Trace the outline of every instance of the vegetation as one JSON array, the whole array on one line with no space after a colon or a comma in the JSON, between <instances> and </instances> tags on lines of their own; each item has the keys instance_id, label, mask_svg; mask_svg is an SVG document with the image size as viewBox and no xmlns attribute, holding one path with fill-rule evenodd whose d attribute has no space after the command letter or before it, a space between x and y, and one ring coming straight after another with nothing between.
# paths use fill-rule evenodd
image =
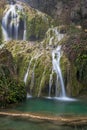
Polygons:
<instances>
[{"instance_id":1,"label":"vegetation","mask_svg":"<svg viewBox=\"0 0 87 130\"><path fill-rule=\"evenodd\" d=\"M2 44L2 32L1 23L0 26L0 44Z\"/></svg>"},{"instance_id":2,"label":"vegetation","mask_svg":"<svg viewBox=\"0 0 87 130\"><path fill-rule=\"evenodd\" d=\"M3 106L1 107L5 107L9 104L17 103L23 101L25 98L26 91L25 90L24 83L22 82L17 81L17 79L11 78L10 74L8 73L10 73L7 67L6 66L2 66L2 68L0 65L0 79L3 79L1 80L0 81L0 107Z\"/></svg>"},{"instance_id":3,"label":"vegetation","mask_svg":"<svg viewBox=\"0 0 87 130\"><path fill-rule=\"evenodd\" d=\"M43 39L45 34L49 27L53 24L54 26L54 20L49 16L45 14L40 12L40 11L32 9L33 8L27 8L26 4L25 6L26 8L25 9L26 15L26 19L27 33L27 40L33 41L38 40L39 40L39 41Z\"/></svg>"},{"instance_id":4,"label":"vegetation","mask_svg":"<svg viewBox=\"0 0 87 130\"><path fill-rule=\"evenodd\" d=\"M26 93L24 84L21 80L17 78L15 64L13 60L12 56L10 52L7 51L9 50L4 49L0 51L0 107L3 106L1 107L5 107L9 104L17 103L24 100L26 96Z\"/></svg>"}]
</instances>

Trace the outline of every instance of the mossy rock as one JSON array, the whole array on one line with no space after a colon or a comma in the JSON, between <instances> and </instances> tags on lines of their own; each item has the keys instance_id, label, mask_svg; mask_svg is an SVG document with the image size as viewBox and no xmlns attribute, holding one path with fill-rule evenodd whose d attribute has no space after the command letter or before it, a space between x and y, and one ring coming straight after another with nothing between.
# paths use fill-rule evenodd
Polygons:
<instances>
[{"instance_id":1,"label":"mossy rock","mask_svg":"<svg viewBox=\"0 0 87 130\"><path fill-rule=\"evenodd\" d=\"M27 32L27 40L29 40L34 41L39 40L39 41L43 39L45 34L49 27L51 27L52 23L54 25L55 22L54 21L51 17L46 14L32 8L26 5L24 5L26 16L26 24L27 28L26 26Z\"/></svg>"},{"instance_id":2,"label":"mossy rock","mask_svg":"<svg viewBox=\"0 0 87 130\"><path fill-rule=\"evenodd\" d=\"M20 80L21 79L17 77L16 69L15 66L16 66L14 61L13 60L11 53L7 50L6 49L2 49L0 52L0 107L4 107L8 106L8 104L18 103L19 102L23 101L26 97L26 91L24 83Z\"/></svg>"},{"instance_id":3,"label":"mossy rock","mask_svg":"<svg viewBox=\"0 0 87 130\"><path fill-rule=\"evenodd\" d=\"M47 50L44 49L42 45L39 44L41 43L34 43L32 44L31 42L17 41L10 41L6 46L7 50L8 48L9 50L12 54L14 58L14 60L17 66L17 74L23 82L23 80L29 66L29 71L26 83L26 87L28 92L32 91L31 92L33 96L38 96L39 91L41 91L40 96L42 96L44 92L45 94L46 87L48 90L49 84L49 79L52 68L52 62L51 53ZM32 83L32 78L34 72L34 83ZM46 92L47 94L49 93L47 92Z\"/></svg>"},{"instance_id":4,"label":"mossy rock","mask_svg":"<svg viewBox=\"0 0 87 130\"><path fill-rule=\"evenodd\" d=\"M56 48L60 43L61 45L61 41L64 39L65 35L65 30L63 29L66 29L61 26L55 26L57 27L53 26L52 27L47 30L49 31L47 31L44 39L43 42L44 47L47 48L47 47Z\"/></svg>"}]
</instances>

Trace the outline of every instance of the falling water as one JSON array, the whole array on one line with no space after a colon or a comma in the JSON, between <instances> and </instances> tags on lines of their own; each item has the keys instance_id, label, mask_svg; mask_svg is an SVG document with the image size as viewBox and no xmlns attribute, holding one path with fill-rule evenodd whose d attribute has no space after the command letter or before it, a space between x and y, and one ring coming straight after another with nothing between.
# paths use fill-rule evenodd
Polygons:
<instances>
[{"instance_id":1,"label":"falling water","mask_svg":"<svg viewBox=\"0 0 87 130\"><path fill-rule=\"evenodd\" d=\"M57 81L58 83L58 79L59 77L61 88L61 97L66 97L65 88L64 84L61 70L60 65L61 51L61 46L59 46L55 49L57 50L53 50L52 55L53 71L54 70L56 72L57 76ZM56 90L57 91L57 87ZM57 94L57 92L55 93ZM57 96L56 94L55 96Z\"/></svg>"},{"instance_id":2,"label":"falling water","mask_svg":"<svg viewBox=\"0 0 87 130\"><path fill-rule=\"evenodd\" d=\"M64 34L61 34L57 28L55 28L54 31L58 39L58 41L60 41L64 38Z\"/></svg>"},{"instance_id":3,"label":"falling water","mask_svg":"<svg viewBox=\"0 0 87 130\"><path fill-rule=\"evenodd\" d=\"M32 90L34 86L34 81L35 75L34 70L35 72L36 62L33 67L33 69L31 79L31 83L30 94L32 94Z\"/></svg>"},{"instance_id":4,"label":"falling water","mask_svg":"<svg viewBox=\"0 0 87 130\"><path fill-rule=\"evenodd\" d=\"M59 78L57 74L56 78L55 89L55 97L58 97L59 93Z\"/></svg>"},{"instance_id":5,"label":"falling water","mask_svg":"<svg viewBox=\"0 0 87 130\"><path fill-rule=\"evenodd\" d=\"M51 91L53 80L53 69L51 75L50 73L49 85L49 97L51 97Z\"/></svg>"},{"instance_id":6,"label":"falling water","mask_svg":"<svg viewBox=\"0 0 87 130\"><path fill-rule=\"evenodd\" d=\"M24 82L26 86L28 76L29 74L30 67L33 59L32 57L31 59L28 66L27 70L24 77Z\"/></svg>"},{"instance_id":7,"label":"falling water","mask_svg":"<svg viewBox=\"0 0 87 130\"><path fill-rule=\"evenodd\" d=\"M60 66L61 52L61 46L59 46L54 50L52 52L52 61L53 67L51 75L50 73L49 84L49 88L48 97L45 97L49 99L54 99L54 98L59 100L68 101L76 101L76 99L70 98L66 96L65 88L63 80L63 78ZM58 43L59 42L63 39L65 35L62 33L60 33L57 27L53 28L52 28L48 30L47 35L48 36L50 40L49 41L49 45L57 45ZM54 71L56 73L56 77L55 88L55 97L53 97L52 98L51 93L53 82L53 75ZM53 34L51 37L50 32L51 30L53 33Z\"/></svg>"},{"instance_id":8,"label":"falling water","mask_svg":"<svg viewBox=\"0 0 87 130\"><path fill-rule=\"evenodd\" d=\"M23 39L25 42L26 38L26 17L24 20L24 28Z\"/></svg>"},{"instance_id":9,"label":"falling water","mask_svg":"<svg viewBox=\"0 0 87 130\"><path fill-rule=\"evenodd\" d=\"M21 6L17 4L12 4L12 2L9 6L9 10L8 8L7 12L5 12L3 17L2 20L2 30L4 38L5 41L12 40L10 39L15 39L15 40L19 39L19 36L22 41L24 38L24 33L25 29L23 29L27 27L23 27L27 25L26 24L24 25L25 22L22 22L22 24L23 26L20 25L21 19L20 18L20 14L23 14L24 15L22 6ZM23 36L20 36L19 31L21 31L21 35L23 32ZM22 30L19 30L20 29Z\"/></svg>"},{"instance_id":10,"label":"falling water","mask_svg":"<svg viewBox=\"0 0 87 130\"><path fill-rule=\"evenodd\" d=\"M55 87L56 87L55 90L56 91L55 94L55 98L59 100L68 101L76 101L76 99L67 97L66 95L65 88L63 80L63 78L60 66L60 60L62 55L61 52L61 46L58 46L54 51L53 49L52 55L52 59L53 69L55 72L57 76L56 84ZM58 94L60 91L60 95L58 98ZM59 87L58 87L60 84L60 90L59 92Z\"/></svg>"},{"instance_id":11,"label":"falling water","mask_svg":"<svg viewBox=\"0 0 87 130\"><path fill-rule=\"evenodd\" d=\"M26 85L29 74L30 67L33 60L33 58L31 58L31 59L28 66L27 70L24 77L24 81L25 85ZM31 98L32 97L28 92L27 94L27 98Z\"/></svg>"},{"instance_id":12,"label":"falling water","mask_svg":"<svg viewBox=\"0 0 87 130\"><path fill-rule=\"evenodd\" d=\"M25 83L25 86L27 84L28 76L29 76L30 67L33 60L35 59L37 63L37 60L43 53L40 54L37 54L31 58L31 60L29 61L29 64L26 72L24 77L24 83ZM34 64L34 67L33 67L33 73L32 73L32 77L31 77L31 84L33 84L34 81L34 71L36 66L36 63ZM31 94L32 92L30 92L30 94L29 93L27 93L27 98L31 98L32 97ZM31 91L31 90L30 90Z\"/></svg>"},{"instance_id":13,"label":"falling water","mask_svg":"<svg viewBox=\"0 0 87 130\"><path fill-rule=\"evenodd\" d=\"M26 72L24 78L24 83L26 84L27 83L27 79L29 75L29 72L31 64L34 59L38 59L43 53L39 54L38 56L38 53L35 57L34 55L29 62L29 64Z\"/></svg>"}]
</instances>

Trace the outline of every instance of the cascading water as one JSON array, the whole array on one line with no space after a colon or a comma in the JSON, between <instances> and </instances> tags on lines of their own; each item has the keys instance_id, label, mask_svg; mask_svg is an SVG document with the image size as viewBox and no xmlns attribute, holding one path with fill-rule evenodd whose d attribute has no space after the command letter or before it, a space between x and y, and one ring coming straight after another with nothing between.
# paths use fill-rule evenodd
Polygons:
<instances>
[{"instance_id":1,"label":"cascading water","mask_svg":"<svg viewBox=\"0 0 87 130\"><path fill-rule=\"evenodd\" d=\"M55 86L56 86L55 89L55 97L57 97L59 93L58 90L59 90L58 85L59 87L59 78L62 86L62 96L66 96L64 88L64 83L63 82L62 75L59 63L60 62L61 54L60 49L60 45L57 49L52 51L52 59L53 67L51 75L50 73L49 86L49 97L48 98L52 97L51 96L51 92L53 81L53 72L55 71L57 75L57 78ZM58 28L54 27L56 28L52 28L51 31L52 31L54 35L50 38L49 43L49 45L52 45L54 41L54 45L55 44L57 44L55 42L58 42L64 38L64 34L59 33L59 32Z\"/></svg>"},{"instance_id":2,"label":"cascading water","mask_svg":"<svg viewBox=\"0 0 87 130\"><path fill-rule=\"evenodd\" d=\"M53 69L51 75L50 73L49 85L49 99L51 96L51 91L53 80Z\"/></svg>"},{"instance_id":3,"label":"cascading water","mask_svg":"<svg viewBox=\"0 0 87 130\"><path fill-rule=\"evenodd\" d=\"M76 99L70 98L66 96L65 88L62 74L60 66L60 60L62 55L61 50L61 46L59 46L54 50L52 52L52 58L53 70L56 74L57 76L55 88L55 99L67 101L76 101Z\"/></svg>"},{"instance_id":4,"label":"cascading water","mask_svg":"<svg viewBox=\"0 0 87 130\"><path fill-rule=\"evenodd\" d=\"M25 17L24 24L24 30L23 39L25 42L26 38L26 19Z\"/></svg>"},{"instance_id":5,"label":"cascading water","mask_svg":"<svg viewBox=\"0 0 87 130\"><path fill-rule=\"evenodd\" d=\"M33 56L29 62L29 64L26 72L24 78L24 83L26 84L27 83L27 79L29 75L29 72L31 64L34 59L38 59L43 53L39 54L35 55L37 56Z\"/></svg>"},{"instance_id":6,"label":"cascading water","mask_svg":"<svg viewBox=\"0 0 87 130\"><path fill-rule=\"evenodd\" d=\"M28 66L27 70L24 77L24 81L25 85L26 85L29 74L30 67L33 60L33 58L31 58L31 59ZM27 94L27 98L28 98L32 97L28 92Z\"/></svg>"},{"instance_id":7,"label":"cascading water","mask_svg":"<svg viewBox=\"0 0 87 130\"><path fill-rule=\"evenodd\" d=\"M58 88L58 79L59 79L61 87L61 97L66 97L65 88L64 84L61 70L60 65L61 51L61 46L59 46L55 49L57 50L53 50L52 55L53 71L54 70L57 76L57 80L56 89L55 88L56 92L55 96L57 96L57 95L58 91L57 93L58 90L57 86Z\"/></svg>"},{"instance_id":8,"label":"cascading water","mask_svg":"<svg viewBox=\"0 0 87 130\"><path fill-rule=\"evenodd\" d=\"M25 28L26 24L24 23L26 23L24 15L23 8L22 6L15 3L16 4L11 3L9 6L9 8L6 13L6 10L2 19L2 30L5 42L6 41L13 39L18 40L18 39L21 40L25 40L26 37L25 32L26 26Z\"/></svg>"},{"instance_id":9,"label":"cascading water","mask_svg":"<svg viewBox=\"0 0 87 130\"><path fill-rule=\"evenodd\" d=\"M54 50L52 52L52 65L53 63L52 73L50 74L49 83L49 90L48 97L46 97L50 99L54 98L60 100L70 101L74 101L77 99L73 99L66 96L65 88L63 80L63 78L60 66L60 61L62 54L61 50L61 46L59 46ZM64 38L64 34L61 34L56 26L55 28L51 28L48 32L48 34L51 34L49 33L51 29L52 33L53 31L54 36L50 37L50 35L49 35L48 35L50 39L49 41L49 45L58 45L56 44ZM53 75L54 71L56 73L56 77L55 88L55 97L51 97L51 92L53 85Z\"/></svg>"},{"instance_id":10,"label":"cascading water","mask_svg":"<svg viewBox=\"0 0 87 130\"><path fill-rule=\"evenodd\" d=\"M30 93L32 96L32 92L34 85L35 75L34 70L35 72L36 63L36 61L33 67L32 75L31 78L31 82Z\"/></svg>"},{"instance_id":11,"label":"cascading water","mask_svg":"<svg viewBox=\"0 0 87 130\"><path fill-rule=\"evenodd\" d=\"M32 57L31 59L28 66L27 70L24 77L24 82L26 86L28 76L29 74L30 67L33 59Z\"/></svg>"},{"instance_id":12,"label":"cascading water","mask_svg":"<svg viewBox=\"0 0 87 130\"><path fill-rule=\"evenodd\" d=\"M32 61L35 60L37 60L43 53L39 54L38 54L34 56L33 56L29 62L29 64L26 72L24 78L24 82L26 86L28 78L31 65ZM33 68L33 72L31 78L31 84L33 87L34 76L34 72L36 65L36 63L35 63ZM31 98L32 97L31 93L32 95L32 90L30 90L30 95L28 92L27 94L27 98ZM36 61L36 62L37 62L38 61ZM30 87L30 89L31 89L31 88Z\"/></svg>"},{"instance_id":13,"label":"cascading water","mask_svg":"<svg viewBox=\"0 0 87 130\"><path fill-rule=\"evenodd\" d=\"M64 38L64 34L62 34L57 30L59 29L55 28L54 31L58 39L58 41L60 41Z\"/></svg>"}]
</instances>

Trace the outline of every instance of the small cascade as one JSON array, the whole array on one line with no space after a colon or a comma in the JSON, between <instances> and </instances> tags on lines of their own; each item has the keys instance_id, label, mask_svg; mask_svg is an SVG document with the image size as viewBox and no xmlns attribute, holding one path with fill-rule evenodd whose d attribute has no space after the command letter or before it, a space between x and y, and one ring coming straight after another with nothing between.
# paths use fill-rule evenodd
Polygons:
<instances>
[{"instance_id":1,"label":"small cascade","mask_svg":"<svg viewBox=\"0 0 87 130\"><path fill-rule=\"evenodd\" d=\"M33 67L33 69L31 79L31 84L30 93L32 96L32 90L34 86L34 81L35 75L34 70L35 72L36 62Z\"/></svg>"},{"instance_id":2,"label":"small cascade","mask_svg":"<svg viewBox=\"0 0 87 130\"><path fill-rule=\"evenodd\" d=\"M51 99L53 98L54 100L54 98L59 100L68 101L76 101L76 99L67 97L65 90L65 88L62 74L60 65L60 61L62 54L61 50L61 46L59 46L54 50L52 52L52 63L53 67L52 72L50 75L49 84L49 96L46 98ZM54 71L56 73L56 77L55 88L55 97L51 97L51 92L53 81L53 75Z\"/></svg>"},{"instance_id":3,"label":"small cascade","mask_svg":"<svg viewBox=\"0 0 87 130\"><path fill-rule=\"evenodd\" d=\"M49 96L47 97L51 97L51 91L53 80L53 75L54 71L56 74L57 80L56 78L55 87L55 97L58 97L59 95L59 90L61 85L61 96L65 97L66 96L65 92L65 88L64 85L61 71L60 66L61 51L61 46L58 46L58 48L52 51L52 61L53 67L51 75L50 73L49 86ZM61 34L56 26L55 28L53 28L51 29L54 35L50 38L49 43L49 45L53 45L52 44L56 45L56 43L60 41L64 38L64 34Z\"/></svg>"},{"instance_id":4,"label":"small cascade","mask_svg":"<svg viewBox=\"0 0 87 130\"><path fill-rule=\"evenodd\" d=\"M56 89L56 95L54 96L57 96L58 92L57 93L58 89L57 86L58 88L58 80L59 78L61 89L61 95L59 96L64 97L66 97L65 88L64 84L61 70L60 65L61 51L61 46L59 46L55 49L57 50L53 50L52 55L52 59L53 69L55 72L57 76L57 83L55 91Z\"/></svg>"},{"instance_id":5,"label":"small cascade","mask_svg":"<svg viewBox=\"0 0 87 130\"><path fill-rule=\"evenodd\" d=\"M51 97L51 90L53 82L53 69L51 75L50 73L49 85L49 97Z\"/></svg>"},{"instance_id":6,"label":"small cascade","mask_svg":"<svg viewBox=\"0 0 87 130\"><path fill-rule=\"evenodd\" d=\"M23 26L26 26L25 22L27 21L24 21L24 16L23 7L16 3L15 4L11 3L9 6L9 10L8 8L7 12L5 12L3 17L2 20L2 30L5 42L6 41L13 39L17 40L20 39L18 40L23 40L24 38L24 31L26 27ZM22 14L22 18L21 16Z\"/></svg>"},{"instance_id":7,"label":"small cascade","mask_svg":"<svg viewBox=\"0 0 87 130\"><path fill-rule=\"evenodd\" d=\"M24 82L26 86L27 82L27 81L29 74L30 67L33 60L33 58L31 58L31 61L30 59L29 64L26 72L24 78ZM27 98L31 98L32 97L28 92L27 94Z\"/></svg>"},{"instance_id":8,"label":"small cascade","mask_svg":"<svg viewBox=\"0 0 87 130\"><path fill-rule=\"evenodd\" d=\"M24 27L23 38L24 42L26 39L26 17L24 20Z\"/></svg>"},{"instance_id":9,"label":"small cascade","mask_svg":"<svg viewBox=\"0 0 87 130\"><path fill-rule=\"evenodd\" d=\"M24 78L24 83L26 84L27 83L27 79L29 75L29 72L31 64L33 60L39 58L42 54L38 55L37 57L37 54L34 58L34 55L29 62L29 64L26 72Z\"/></svg>"},{"instance_id":10,"label":"small cascade","mask_svg":"<svg viewBox=\"0 0 87 130\"><path fill-rule=\"evenodd\" d=\"M57 30L59 29L55 28L54 31L58 41L60 41L64 38L64 34L62 34Z\"/></svg>"},{"instance_id":11,"label":"small cascade","mask_svg":"<svg viewBox=\"0 0 87 130\"><path fill-rule=\"evenodd\" d=\"M34 65L32 74L31 79L31 85L32 87L30 89L30 95L28 92L27 95L28 98L33 96L31 96L32 94L32 89L34 85L34 72L36 65L37 59L44 53L40 53L42 54L37 54L31 58L31 61L30 59L29 64L26 72L24 78L24 82L26 86L28 78L31 65L33 60L36 60L35 64Z\"/></svg>"},{"instance_id":12,"label":"small cascade","mask_svg":"<svg viewBox=\"0 0 87 130\"><path fill-rule=\"evenodd\" d=\"M55 97L58 97L59 95L59 78L57 74L56 78L55 89Z\"/></svg>"},{"instance_id":13,"label":"small cascade","mask_svg":"<svg viewBox=\"0 0 87 130\"><path fill-rule=\"evenodd\" d=\"M26 85L28 77L31 64L33 60L33 58L31 58L31 59L28 66L27 70L24 77L24 81L25 85Z\"/></svg>"}]
</instances>

